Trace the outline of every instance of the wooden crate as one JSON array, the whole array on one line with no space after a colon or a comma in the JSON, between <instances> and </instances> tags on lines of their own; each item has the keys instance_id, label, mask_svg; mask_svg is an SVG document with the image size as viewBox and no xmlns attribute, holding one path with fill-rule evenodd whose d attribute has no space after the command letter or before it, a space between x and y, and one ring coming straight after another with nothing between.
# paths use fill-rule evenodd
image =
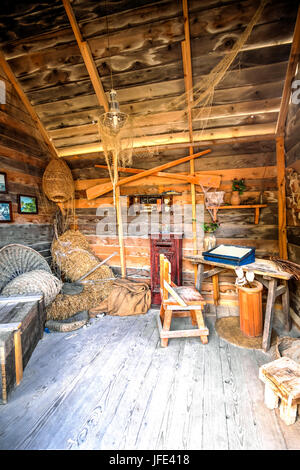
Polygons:
<instances>
[{"instance_id":1,"label":"wooden crate","mask_svg":"<svg viewBox=\"0 0 300 470\"><path fill-rule=\"evenodd\" d=\"M23 370L26 366L38 342L42 338L46 317L46 313L42 295L36 295L32 296L0 297L0 358L1 372L0 395L0 403L4 404L7 403L8 395L22 379L23 374Z\"/></svg>"}]
</instances>

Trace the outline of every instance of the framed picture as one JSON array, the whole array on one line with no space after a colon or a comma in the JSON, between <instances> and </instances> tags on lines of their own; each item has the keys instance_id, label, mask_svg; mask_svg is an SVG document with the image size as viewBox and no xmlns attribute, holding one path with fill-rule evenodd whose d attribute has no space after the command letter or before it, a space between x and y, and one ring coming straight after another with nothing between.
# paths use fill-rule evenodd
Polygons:
<instances>
[{"instance_id":1,"label":"framed picture","mask_svg":"<svg viewBox=\"0 0 300 470\"><path fill-rule=\"evenodd\" d=\"M12 222L12 203L9 201L0 201L0 223L3 223Z\"/></svg>"},{"instance_id":2,"label":"framed picture","mask_svg":"<svg viewBox=\"0 0 300 470\"><path fill-rule=\"evenodd\" d=\"M0 172L0 193L7 193L7 177L6 173L2 172Z\"/></svg>"},{"instance_id":3,"label":"framed picture","mask_svg":"<svg viewBox=\"0 0 300 470\"><path fill-rule=\"evenodd\" d=\"M18 195L18 212L21 214L37 214L38 210L37 197L33 196L23 195Z\"/></svg>"}]
</instances>

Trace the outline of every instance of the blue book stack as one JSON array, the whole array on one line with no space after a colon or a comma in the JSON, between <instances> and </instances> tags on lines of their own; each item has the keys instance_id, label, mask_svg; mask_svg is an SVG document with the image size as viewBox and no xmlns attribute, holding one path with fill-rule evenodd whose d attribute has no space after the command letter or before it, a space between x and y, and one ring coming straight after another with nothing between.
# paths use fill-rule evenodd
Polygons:
<instances>
[{"instance_id":1,"label":"blue book stack","mask_svg":"<svg viewBox=\"0 0 300 470\"><path fill-rule=\"evenodd\" d=\"M255 248L251 247L230 245L219 245L209 250L202 253L204 260L237 266L241 266L255 262Z\"/></svg>"}]
</instances>

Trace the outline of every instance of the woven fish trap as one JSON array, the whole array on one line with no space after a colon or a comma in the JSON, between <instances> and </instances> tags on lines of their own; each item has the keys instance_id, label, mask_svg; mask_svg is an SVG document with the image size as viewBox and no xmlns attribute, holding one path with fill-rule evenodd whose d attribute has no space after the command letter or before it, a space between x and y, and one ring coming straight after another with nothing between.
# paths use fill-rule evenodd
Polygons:
<instances>
[{"instance_id":1,"label":"woven fish trap","mask_svg":"<svg viewBox=\"0 0 300 470\"><path fill-rule=\"evenodd\" d=\"M53 158L49 163L43 175L42 186L44 192L48 199L57 203L65 202L71 199L74 195L74 183L72 175L70 169L64 160L59 158Z\"/></svg>"},{"instance_id":2,"label":"woven fish trap","mask_svg":"<svg viewBox=\"0 0 300 470\"><path fill-rule=\"evenodd\" d=\"M1 293L1 295L6 296L22 295L31 294L42 293L44 296L45 307L46 306L50 305L59 293L62 287L62 282L52 274L46 271L42 270L32 270L34 271L27 272L18 276L8 283L4 288Z\"/></svg>"},{"instance_id":3,"label":"woven fish trap","mask_svg":"<svg viewBox=\"0 0 300 470\"><path fill-rule=\"evenodd\" d=\"M45 326L50 329L49 330L53 331L62 332L67 332L76 330L87 324L89 320L89 315L87 310L85 310L77 313L71 317L63 320L50 320L46 321Z\"/></svg>"},{"instance_id":4,"label":"woven fish trap","mask_svg":"<svg viewBox=\"0 0 300 470\"><path fill-rule=\"evenodd\" d=\"M47 262L43 256L32 248L19 244L10 244L0 248L0 292L6 285L6 284L21 274L35 270L43 270L51 274L51 270Z\"/></svg>"}]
</instances>

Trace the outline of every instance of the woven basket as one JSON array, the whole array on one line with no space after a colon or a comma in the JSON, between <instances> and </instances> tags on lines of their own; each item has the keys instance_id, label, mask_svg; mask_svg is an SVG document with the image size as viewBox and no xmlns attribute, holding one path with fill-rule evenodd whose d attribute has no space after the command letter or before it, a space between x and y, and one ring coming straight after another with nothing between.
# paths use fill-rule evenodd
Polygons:
<instances>
[{"instance_id":1,"label":"woven basket","mask_svg":"<svg viewBox=\"0 0 300 470\"><path fill-rule=\"evenodd\" d=\"M43 176L42 185L43 190L48 199L57 203L65 202L69 200L73 197L74 193L74 183L71 171L66 163L63 159L56 158L51 160L46 169Z\"/></svg>"},{"instance_id":2,"label":"woven basket","mask_svg":"<svg viewBox=\"0 0 300 470\"><path fill-rule=\"evenodd\" d=\"M52 274L43 270L32 270L34 271L27 272L18 276L8 283L4 288L1 293L1 295L6 296L11 296L24 294L43 293L44 297L45 306L47 306L53 301L60 291L62 286L62 282Z\"/></svg>"},{"instance_id":3,"label":"woven basket","mask_svg":"<svg viewBox=\"0 0 300 470\"><path fill-rule=\"evenodd\" d=\"M0 290L5 287L5 285L13 279L20 275L33 270L44 270L51 274L51 270L47 262L43 256L33 249L24 245L18 244L10 244L0 248Z\"/></svg>"}]
</instances>

